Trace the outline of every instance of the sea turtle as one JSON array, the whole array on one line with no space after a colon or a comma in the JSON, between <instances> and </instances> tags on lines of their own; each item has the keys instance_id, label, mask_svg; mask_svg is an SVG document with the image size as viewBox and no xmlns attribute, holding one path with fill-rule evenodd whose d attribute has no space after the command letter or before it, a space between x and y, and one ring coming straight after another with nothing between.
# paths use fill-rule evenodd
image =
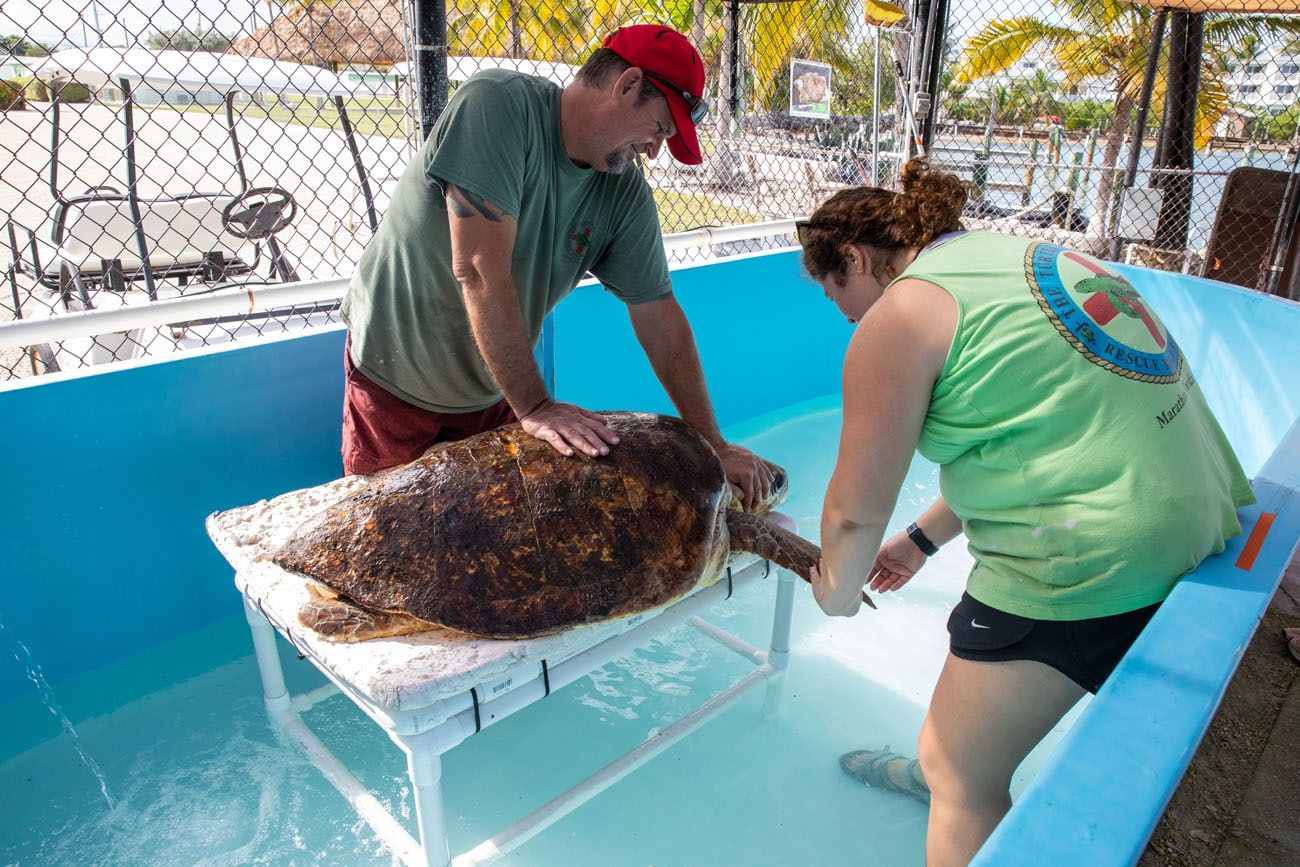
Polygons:
<instances>
[{"instance_id":1,"label":"sea turtle","mask_svg":"<svg viewBox=\"0 0 1300 867\"><path fill-rule=\"evenodd\" d=\"M434 448L412 463L377 474L362 488L305 522L273 556L275 564L325 586L299 613L300 622L332 640L353 641L419 632L436 625L491 638L533 637L662 606L722 577L731 550L752 551L806 577L819 557L819 548L764 517L729 508L732 496L717 454L699 433L679 419L651 414L612 412L605 419L622 441L604 457L564 457L514 424ZM782 472L768 507L783 498L788 484Z\"/></svg>"}]
</instances>

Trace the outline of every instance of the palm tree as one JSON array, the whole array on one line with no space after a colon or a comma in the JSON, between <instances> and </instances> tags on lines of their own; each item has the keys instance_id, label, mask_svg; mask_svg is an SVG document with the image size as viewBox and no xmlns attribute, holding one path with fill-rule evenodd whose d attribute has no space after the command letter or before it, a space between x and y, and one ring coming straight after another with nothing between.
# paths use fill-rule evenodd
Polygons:
<instances>
[{"instance_id":1,"label":"palm tree","mask_svg":"<svg viewBox=\"0 0 1300 867\"><path fill-rule=\"evenodd\" d=\"M789 82L785 74L797 50L809 57L824 57L838 49L836 43L846 36L852 20L847 4L834 0L800 0L794 3L767 3L754 6L743 26L748 32L748 71L752 76L754 105L770 105L777 96L780 85Z\"/></svg>"},{"instance_id":2,"label":"palm tree","mask_svg":"<svg viewBox=\"0 0 1300 867\"><path fill-rule=\"evenodd\" d=\"M1263 51L1264 47L1258 35L1249 32L1242 38L1238 44L1229 48L1225 53L1225 57L1228 72L1235 72L1240 66L1248 64L1256 60Z\"/></svg>"},{"instance_id":3,"label":"palm tree","mask_svg":"<svg viewBox=\"0 0 1300 867\"><path fill-rule=\"evenodd\" d=\"M1114 90L1115 114L1105 134L1102 169L1094 200L1099 226L1106 226L1120 148L1141 88L1156 14L1151 9L1122 0L1052 0L1064 24L1029 15L992 21L966 41L954 77L959 82L967 83L1002 73L1033 49L1047 49L1066 74L1065 89L1089 78L1106 78ZM1204 146L1220 116L1231 106L1226 78L1230 47L1240 46L1248 36L1265 41L1300 33L1300 17L1280 15L1205 14L1203 52L1196 126L1197 147ZM1166 63L1161 62L1153 90L1152 105L1160 105L1164 100Z\"/></svg>"},{"instance_id":4,"label":"palm tree","mask_svg":"<svg viewBox=\"0 0 1300 867\"><path fill-rule=\"evenodd\" d=\"M874 63L875 34L867 40L859 41L848 38L843 38L828 46L824 59L831 64L837 78L833 93L832 113L836 115L868 115L873 111ZM881 85L881 107L893 104L895 97L895 77L891 74L885 74L882 68Z\"/></svg>"},{"instance_id":5,"label":"palm tree","mask_svg":"<svg viewBox=\"0 0 1300 867\"><path fill-rule=\"evenodd\" d=\"M602 8L613 4L598 2L592 5L555 3L522 3L518 0L454 0L449 9L448 43L450 53L477 56L503 56L518 59L572 63L591 40L590 27L595 19L604 17Z\"/></svg>"},{"instance_id":6,"label":"palm tree","mask_svg":"<svg viewBox=\"0 0 1300 867\"><path fill-rule=\"evenodd\" d=\"M1062 114L1060 85L1047 70L1036 69L1030 76L1016 79L1006 86L995 85L990 89L998 92L999 118L1002 123L1026 126L1033 124L1039 117Z\"/></svg>"},{"instance_id":7,"label":"palm tree","mask_svg":"<svg viewBox=\"0 0 1300 867\"><path fill-rule=\"evenodd\" d=\"M581 65L604 37L622 25L655 21L665 23L685 33L699 33L696 43L708 64L711 57L706 47L712 42L715 55L720 44L719 25L723 11L723 0L583 0L572 2L557 0L527 3L516 0L454 0L449 9L448 43L452 52L480 56L501 56ZM715 33L709 33L704 26L711 23Z\"/></svg>"}]
</instances>

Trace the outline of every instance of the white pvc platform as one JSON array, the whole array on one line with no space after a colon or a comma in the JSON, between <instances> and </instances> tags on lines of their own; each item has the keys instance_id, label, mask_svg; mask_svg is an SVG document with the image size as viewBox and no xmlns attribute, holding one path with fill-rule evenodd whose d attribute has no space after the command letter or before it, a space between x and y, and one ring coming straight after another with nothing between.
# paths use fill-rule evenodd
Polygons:
<instances>
[{"instance_id":1,"label":"white pvc platform","mask_svg":"<svg viewBox=\"0 0 1300 867\"><path fill-rule=\"evenodd\" d=\"M304 520L365 484L365 477L350 477L209 516L208 535L235 570L235 583L243 595L270 716L301 743L307 754L401 860L408 864L464 867L488 862L516 847L675 742L760 684L767 684L769 708L776 702L779 676L787 666L794 576L748 554L733 555L726 574L718 581L665 608L529 640L486 640L439 628L416 635L348 644L330 642L298 623L297 611L309 597L304 580L275 566L269 558ZM442 801L440 756L477 732L561 688L680 623L687 623L755 664L755 669L728 689L498 835L452 860L449 852ZM418 842L307 728L299 713L334 692L336 687L388 733L407 755L417 813ZM765 652L692 615L771 573L778 576L771 649ZM273 633L278 632L334 684L302 697L287 694Z\"/></svg>"}]
</instances>

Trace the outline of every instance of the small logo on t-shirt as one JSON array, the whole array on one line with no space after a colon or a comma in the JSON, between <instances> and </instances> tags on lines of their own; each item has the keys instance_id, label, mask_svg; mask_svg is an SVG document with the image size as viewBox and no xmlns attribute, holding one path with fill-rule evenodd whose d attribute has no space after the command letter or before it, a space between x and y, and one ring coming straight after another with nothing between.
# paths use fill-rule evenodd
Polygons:
<instances>
[{"instance_id":1,"label":"small logo on t-shirt","mask_svg":"<svg viewBox=\"0 0 1300 867\"><path fill-rule=\"evenodd\" d=\"M1122 277L1107 270L1102 263L1054 244L1038 243L1030 247L1026 257L1026 269L1029 286L1041 309L1064 339L1090 361L1107 370L1133 380L1154 383L1173 383L1180 378L1184 359L1174 339L1149 309L1135 288Z\"/></svg>"},{"instance_id":2,"label":"small logo on t-shirt","mask_svg":"<svg viewBox=\"0 0 1300 867\"><path fill-rule=\"evenodd\" d=\"M579 230L572 233L568 236L569 250L575 254L580 256L585 253L591 242L592 227L584 227Z\"/></svg>"}]
</instances>

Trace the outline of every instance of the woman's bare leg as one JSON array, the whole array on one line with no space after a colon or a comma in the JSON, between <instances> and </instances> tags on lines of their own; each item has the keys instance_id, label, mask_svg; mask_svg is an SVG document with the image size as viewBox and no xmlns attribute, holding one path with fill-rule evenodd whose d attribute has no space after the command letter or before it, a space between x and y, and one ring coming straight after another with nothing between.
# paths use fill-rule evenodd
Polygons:
<instances>
[{"instance_id":1,"label":"woman's bare leg","mask_svg":"<svg viewBox=\"0 0 1300 867\"><path fill-rule=\"evenodd\" d=\"M966 660L948 654L920 734L919 755L924 776L932 794L927 836L927 867L955 867L968 863L1010 807L1009 785L1013 773L1026 756L1086 691L1067 677L1045 664L1030 661L980 662Z\"/></svg>"}]
</instances>

